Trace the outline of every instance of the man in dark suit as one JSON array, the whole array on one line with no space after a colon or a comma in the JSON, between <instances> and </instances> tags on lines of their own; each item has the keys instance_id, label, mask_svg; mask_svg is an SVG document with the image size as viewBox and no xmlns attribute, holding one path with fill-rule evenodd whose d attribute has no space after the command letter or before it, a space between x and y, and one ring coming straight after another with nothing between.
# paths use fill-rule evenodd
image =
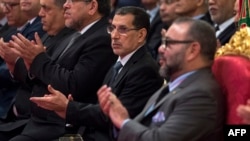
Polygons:
<instances>
[{"instance_id":1,"label":"man in dark suit","mask_svg":"<svg viewBox=\"0 0 250 141\"><path fill-rule=\"evenodd\" d=\"M24 29L21 30L22 35L24 35L27 39L32 40L36 39L34 37L35 32L37 32L40 37L43 36L43 35L45 32L42 28L41 18L38 15L39 12L41 7L40 4L40 0L20 0L20 3L21 9L25 14L28 19L28 21L25 25Z\"/></svg>"},{"instance_id":2,"label":"man in dark suit","mask_svg":"<svg viewBox=\"0 0 250 141\"><path fill-rule=\"evenodd\" d=\"M65 11L64 15L65 19L65 25L78 31L71 39L71 43L58 53L54 60L46 54L44 47L37 35L36 38L36 45L19 34L13 37L14 43L12 44L13 48L12 48L24 61L25 66L29 73L29 79L26 77L18 77L24 75L20 73L19 68L24 66L19 66L19 59L15 64L13 73L15 77L23 79L19 81L27 83L28 84L33 84L31 96L42 96L46 93L48 93L47 86L49 84L66 94L71 93L76 101L79 101L89 103L96 103L97 98L96 93L97 90L101 85L105 75L110 67L115 62L116 58L112 51L110 43L110 37L106 31L108 23L107 17L110 11L109 0L96 0L74 1L68 0L64 5ZM20 140L30 141L37 140L51 140L59 138L65 131L65 121L57 116L56 114L50 111L42 109L35 104L31 104L31 117L21 134L11 139L11 141ZM76 37L78 33L80 36Z\"/></svg>"},{"instance_id":3,"label":"man in dark suit","mask_svg":"<svg viewBox=\"0 0 250 141\"><path fill-rule=\"evenodd\" d=\"M161 87L163 83L163 79L159 76L157 64L147 51L145 44L150 25L147 13L143 9L135 7L124 7L117 10L113 19L112 24L108 27L108 31L111 35L113 52L119 56L117 62L121 62L123 67L118 70L119 72L115 80L112 82L113 74L113 67L110 68L102 84L108 84L112 89L112 90L127 108L131 117L135 117L142 109L148 99L157 89ZM99 105L91 105L88 103L80 103L76 101L69 101L61 92L54 90L49 86L50 93L50 97L32 97L31 100L35 102L40 106L50 110L54 111L68 122L74 125L83 125L92 128L92 132L87 132L83 135L84 141L89 141L93 140L100 141L98 140L107 141L112 140L112 127L109 120L102 113ZM44 102L40 103L39 104L39 100ZM150 85L150 87L146 86Z\"/></svg>"},{"instance_id":4,"label":"man in dark suit","mask_svg":"<svg viewBox=\"0 0 250 141\"><path fill-rule=\"evenodd\" d=\"M211 18L215 25L214 25L216 28L216 36L218 40L219 40L221 45L224 45L229 42L230 39L235 32L237 30L236 25L234 22L234 18L235 14L234 9L235 0L229 0L231 1L223 0L219 0L213 1L215 0L209 0L209 12L211 16Z\"/></svg>"},{"instance_id":5,"label":"man in dark suit","mask_svg":"<svg viewBox=\"0 0 250 141\"><path fill-rule=\"evenodd\" d=\"M4 13L4 6L2 6L4 5L0 6L0 37L5 37L5 34L7 34L7 32L10 32L10 27L8 23L6 15ZM15 30L14 26L13 29ZM0 1L1 2L3 1L0 0Z\"/></svg>"},{"instance_id":6,"label":"man in dark suit","mask_svg":"<svg viewBox=\"0 0 250 141\"><path fill-rule=\"evenodd\" d=\"M30 39L34 39L34 32L36 31L43 34L44 32L42 29L40 21L36 22L33 23L35 23L35 27L31 26L26 29L26 32L22 32L24 31L27 20L26 12L34 12L32 10L24 12L21 8L20 4L20 0L11 0L9 1L3 0L2 6L4 14L5 14L8 22L9 23L3 27L7 27L9 29L7 29L1 33L1 36L3 36L3 41L8 42L11 40L11 36L14 35L19 32ZM2 78L0 82L0 104L1 109L0 112L0 119L5 121L3 122L5 122L9 121L12 115L7 112L10 111L10 110L15 100L14 98L17 92L18 86L19 88L19 83L13 80L6 65L6 64L2 58L0 58L0 77ZM31 4L31 8L37 6L32 3ZM16 55L12 54L10 55L13 57ZM36 24L40 22L40 25Z\"/></svg>"},{"instance_id":7,"label":"man in dark suit","mask_svg":"<svg viewBox=\"0 0 250 141\"><path fill-rule=\"evenodd\" d=\"M213 23L209 14L208 9L208 1L206 0L202 0L197 3L196 1L190 0L176 0L176 7L175 12L180 16L185 16L190 17L194 19L204 20L205 21L212 25L213 25Z\"/></svg>"},{"instance_id":8,"label":"man in dark suit","mask_svg":"<svg viewBox=\"0 0 250 141\"><path fill-rule=\"evenodd\" d=\"M143 0L141 1L147 13L149 14L150 18L150 28L149 32L147 36L147 40L146 45L149 51L154 59L157 59L158 51L158 49L161 43L161 30L163 26L162 23L160 15L159 10L158 0Z\"/></svg>"},{"instance_id":9,"label":"man in dark suit","mask_svg":"<svg viewBox=\"0 0 250 141\"><path fill-rule=\"evenodd\" d=\"M160 47L159 51L164 52L164 62L160 70L162 76L170 75L170 83L156 92L149 100L142 112L133 120L130 119L126 109L122 104L110 90L108 87L102 87L98 92L98 97L100 105L104 113L109 116L116 127L120 129L118 141L167 141L165 140L174 141L218 141L222 140L223 134L223 126L225 113L224 108L223 96L220 89L211 72L211 67L216 49L216 39L213 28L207 23L203 21L190 19L191 18L181 18L174 21L174 22L163 36L165 39L165 44Z\"/></svg>"},{"instance_id":10,"label":"man in dark suit","mask_svg":"<svg viewBox=\"0 0 250 141\"><path fill-rule=\"evenodd\" d=\"M47 33L42 38L43 45L46 47L46 54L52 58L56 58L57 54L57 50L63 50L59 48L67 43L65 39L69 38L74 31L71 29L65 27L64 20L64 12L63 5L65 2L65 0L60 1L52 0L54 1L48 0L40 0L41 8L39 14L43 23L42 27ZM21 83L21 85L18 90L15 99L15 105L16 113L13 113L13 107L9 110L9 115L13 115L13 117L9 117L7 121L0 123L0 140L3 141L8 140L12 137L21 133L22 129L29 120L30 116L30 109L31 107L29 99L32 89L32 84ZM26 68L22 67L23 68L19 70L22 75L15 79L23 80L19 77L27 78L28 73ZM12 56L15 54L13 53L10 54L6 54L3 56L7 62L11 61L5 56L11 56L15 62L16 58ZM20 57L16 65L23 66L23 61ZM6 50L0 50L5 53L6 53Z\"/></svg>"},{"instance_id":11,"label":"man in dark suit","mask_svg":"<svg viewBox=\"0 0 250 141\"><path fill-rule=\"evenodd\" d=\"M6 17L7 17L8 25L12 27L14 27L15 28L7 32L3 33L2 34L3 39L6 43L7 42L12 39L11 38L12 35L17 33L17 31L21 31L23 28L28 19L25 14L21 9L20 4L20 0L2 0L2 5L3 11Z\"/></svg>"}]
</instances>

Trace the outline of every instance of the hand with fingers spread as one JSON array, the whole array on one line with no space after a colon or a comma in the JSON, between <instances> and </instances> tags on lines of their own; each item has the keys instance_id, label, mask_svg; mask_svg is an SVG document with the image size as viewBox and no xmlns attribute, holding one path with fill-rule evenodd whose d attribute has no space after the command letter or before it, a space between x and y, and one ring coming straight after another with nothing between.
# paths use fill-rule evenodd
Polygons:
<instances>
[{"instance_id":1,"label":"hand with fingers spread","mask_svg":"<svg viewBox=\"0 0 250 141\"><path fill-rule=\"evenodd\" d=\"M27 69L29 70L30 66L34 59L37 55L43 52L45 52L45 47L44 47L40 38L38 34L39 33L35 33L35 40L37 41L31 41L26 38L22 35L18 33L15 37L15 35L11 37L14 40L10 41L11 47L12 45L16 54L17 54L24 59L25 64Z\"/></svg>"},{"instance_id":2,"label":"hand with fingers spread","mask_svg":"<svg viewBox=\"0 0 250 141\"><path fill-rule=\"evenodd\" d=\"M17 59L19 56L19 55L15 53L14 48L10 45L12 44L4 42L2 38L0 40L0 55L2 59L4 59L10 71L13 72L14 70L15 63Z\"/></svg>"},{"instance_id":3,"label":"hand with fingers spread","mask_svg":"<svg viewBox=\"0 0 250 141\"><path fill-rule=\"evenodd\" d=\"M30 100L35 103L40 107L49 110L51 110L57 113L61 118L65 118L66 116L66 111L69 100L73 100L72 96L70 94L68 100L67 98L64 94L59 91L54 89L51 85L48 85L48 92L49 90L50 94L45 94L44 97L31 97Z\"/></svg>"},{"instance_id":4,"label":"hand with fingers spread","mask_svg":"<svg viewBox=\"0 0 250 141\"><path fill-rule=\"evenodd\" d=\"M115 126L120 129L124 121L129 118L128 112L126 108L122 105L121 101L111 92L111 88L104 85L98 91L98 98L100 105L101 108L105 114L109 116Z\"/></svg>"}]
</instances>

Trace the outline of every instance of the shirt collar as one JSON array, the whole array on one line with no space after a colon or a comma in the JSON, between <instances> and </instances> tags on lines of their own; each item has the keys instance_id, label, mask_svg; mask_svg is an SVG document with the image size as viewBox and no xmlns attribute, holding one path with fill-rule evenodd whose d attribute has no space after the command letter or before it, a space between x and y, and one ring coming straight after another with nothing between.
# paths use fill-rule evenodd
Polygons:
<instances>
[{"instance_id":1,"label":"shirt collar","mask_svg":"<svg viewBox=\"0 0 250 141\"><path fill-rule=\"evenodd\" d=\"M181 84L187 77L196 72L196 70L194 71L188 72L181 75L174 80L175 81L169 82L169 91L171 91Z\"/></svg>"},{"instance_id":2,"label":"shirt collar","mask_svg":"<svg viewBox=\"0 0 250 141\"><path fill-rule=\"evenodd\" d=\"M119 55L117 62L118 61L120 61L124 67L125 65L132 56L137 50L143 46L143 45L139 47L138 48L127 55L125 56L121 59Z\"/></svg>"},{"instance_id":3,"label":"shirt collar","mask_svg":"<svg viewBox=\"0 0 250 141\"><path fill-rule=\"evenodd\" d=\"M3 27L7 22L7 18L5 17L0 20L0 23Z\"/></svg>"},{"instance_id":4,"label":"shirt collar","mask_svg":"<svg viewBox=\"0 0 250 141\"><path fill-rule=\"evenodd\" d=\"M216 26L219 26L219 30L217 31L216 32L216 36L217 38L220 34L221 33L229 26L234 22L234 17L233 17L229 19L223 23L219 25Z\"/></svg>"},{"instance_id":5,"label":"shirt collar","mask_svg":"<svg viewBox=\"0 0 250 141\"><path fill-rule=\"evenodd\" d=\"M152 21L156 15L159 10L159 6L157 5L156 7L150 10L147 10L147 12L150 16L150 22L152 22Z\"/></svg>"},{"instance_id":6,"label":"shirt collar","mask_svg":"<svg viewBox=\"0 0 250 141\"><path fill-rule=\"evenodd\" d=\"M100 20L97 20L93 22L83 28L80 32L82 34L83 34L90 28L98 21Z\"/></svg>"}]
</instances>

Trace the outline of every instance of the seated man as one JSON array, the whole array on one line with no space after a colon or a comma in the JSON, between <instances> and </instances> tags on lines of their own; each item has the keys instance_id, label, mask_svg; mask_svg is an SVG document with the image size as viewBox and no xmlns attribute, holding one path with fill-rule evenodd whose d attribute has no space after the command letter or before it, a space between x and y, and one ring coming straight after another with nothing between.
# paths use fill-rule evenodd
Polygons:
<instances>
[{"instance_id":1,"label":"seated man","mask_svg":"<svg viewBox=\"0 0 250 141\"><path fill-rule=\"evenodd\" d=\"M124 7L117 10L114 17L111 25L107 29L111 36L112 41L111 45L114 53L119 56L117 62L114 67L118 66L119 62L121 63L120 68L114 71L113 66L107 73L103 82L104 84L108 84L116 95L122 102L128 110L131 117L135 117L142 109L151 95L163 85L163 81L158 72L159 67L156 61L151 57L146 48L145 44L150 25L148 15L143 9L135 7ZM91 132L85 132L82 138L86 141L94 140L101 141L110 141L115 135L113 131L113 127L111 123L108 119L102 112L99 105L92 105L86 102L85 103L81 103L74 101L70 101L60 92L55 90L49 86L49 90L50 94L43 97L35 97L31 98L32 101L37 103L39 107L40 107L54 111L61 117L66 119L67 123L70 123L74 125L79 125L86 126L86 129L91 129ZM115 77L114 74L118 74Z\"/></svg>"},{"instance_id":2,"label":"seated man","mask_svg":"<svg viewBox=\"0 0 250 141\"><path fill-rule=\"evenodd\" d=\"M151 97L141 113L133 120L130 117L126 109L107 86L103 86L98 92L98 97L100 105L104 113L110 117L114 125L120 130L118 138L118 141L192 141L221 141L223 136L222 135L224 119L224 111L223 96L219 86L215 80L211 71L211 67L216 49L216 39L213 28L209 24L202 21L194 20L187 18L176 19L164 36L165 38L165 44L159 50L160 52L164 52L163 61L160 71L162 75L170 75L170 81L168 85L158 91Z\"/></svg>"}]
</instances>

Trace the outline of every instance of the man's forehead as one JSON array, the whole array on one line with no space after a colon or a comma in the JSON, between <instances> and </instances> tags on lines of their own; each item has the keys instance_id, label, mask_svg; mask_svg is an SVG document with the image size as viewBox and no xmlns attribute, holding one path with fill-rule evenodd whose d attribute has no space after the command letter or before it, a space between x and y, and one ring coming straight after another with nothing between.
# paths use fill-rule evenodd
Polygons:
<instances>
[{"instance_id":1,"label":"man's forehead","mask_svg":"<svg viewBox=\"0 0 250 141\"><path fill-rule=\"evenodd\" d=\"M173 35L171 34L181 36L183 35L186 35L188 26L184 24L172 24L167 31L168 36L169 35Z\"/></svg>"},{"instance_id":2,"label":"man's forehead","mask_svg":"<svg viewBox=\"0 0 250 141\"><path fill-rule=\"evenodd\" d=\"M115 15L113 19L113 23L121 23L125 25L130 24L132 24L133 19L134 21L134 16L131 14L128 14L124 15Z\"/></svg>"}]
</instances>

